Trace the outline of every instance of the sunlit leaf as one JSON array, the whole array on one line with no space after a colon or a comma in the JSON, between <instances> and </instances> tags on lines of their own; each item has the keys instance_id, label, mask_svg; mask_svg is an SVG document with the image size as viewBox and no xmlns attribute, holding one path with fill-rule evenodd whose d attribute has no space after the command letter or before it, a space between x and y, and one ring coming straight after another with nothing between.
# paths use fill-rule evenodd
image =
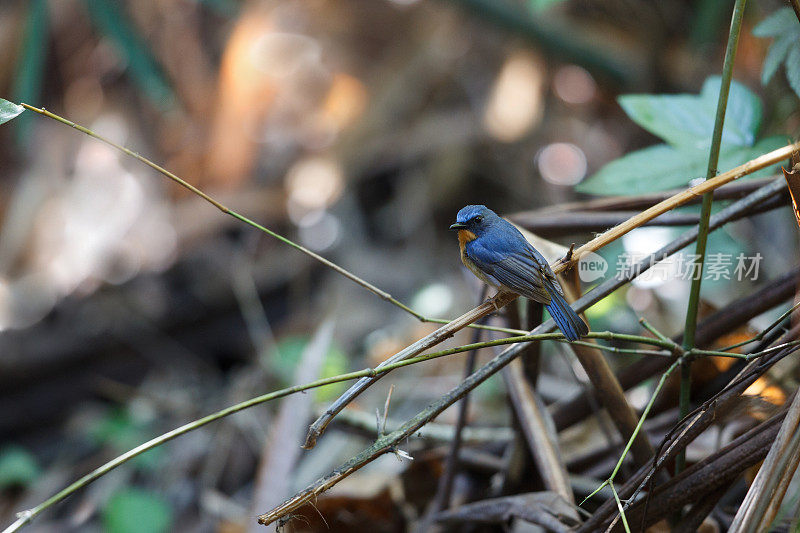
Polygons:
<instances>
[{"instance_id":1,"label":"sunlit leaf","mask_svg":"<svg viewBox=\"0 0 800 533\"><path fill-rule=\"evenodd\" d=\"M576 187L579 192L600 195L635 195L658 190L668 189L687 184L690 179L703 176L708 162L703 160L701 152L687 156L675 148L665 144L661 144L632 152L608 164Z\"/></svg>"},{"instance_id":2,"label":"sunlit leaf","mask_svg":"<svg viewBox=\"0 0 800 533\"><path fill-rule=\"evenodd\" d=\"M152 493L138 489L123 489L118 491L111 497L103 510L103 518L105 529L108 533L135 533L142 532L157 533L169 531L172 521L172 509L164 499Z\"/></svg>"},{"instance_id":3,"label":"sunlit leaf","mask_svg":"<svg viewBox=\"0 0 800 533\"><path fill-rule=\"evenodd\" d=\"M791 48L785 63L786 76L790 86L799 97L800 95L800 42Z\"/></svg>"},{"instance_id":4,"label":"sunlit leaf","mask_svg":"<svg viewBox=\"0 0 800 533\"><path fill-rule=\"evenodd\" d=\"M0 125L11 120L22 113L24 110L24 108L14 103L0 98Z\"/></svg>"},{"instance_id":5,"label":"sunlit leaf","mask_svg":"<svg viewBox=\"0 0 800 533\"><path fill-rule=\"evenodd\" d=\"M708 151L701 149L677 148L664 144L660 144L632 152L606 165L596 173L575 188L580 192L598 195L633 195L688 186L693 179L706 177L708 162ZM734 146L721 150L718 166L718 173L730 170L754 158L784 146L787 141L783 137L775 136L761 140L752 147L744 147ZM768 175L776 170L773 166L749 175L750 178Z\"/></svg>"},{"instance_id":6,"label":"sunlit leaf","mask_svg":"<svg viewBox=\"0 0 800 533\"><path fill-rule=\"evenodd\" d=\"M40 473L40 469L34 457L24 449L18 446L9 446L0 451L0 489L4 489L12 486L23 486L27 485L36 479Z\"/></svg>"},{"instance_id":7,"label":"sunlit leaf","mask_svg":"<svg viewBox=\"0 0 800 533\"><path fill-rule=\"evenodd\" d=\"M770 14L754 27L752 31L753 35L759 37L773 37L781 35L797 26L797 21L792 9L789 7L783 7Z\"/></svg>"},{"instance_id":8,"label":"sunlit leaf","mask_svg":"<svg viewBox=\"0 0 800 533\"><path fill-rule=\"evenodd\" d=\"M707 149L710 145L714 124L721 79L715 76L707 79L700 94L653 95L645 94L621 96L618 101L631 119L644 128L673 146L680 147ZM746 87L738 82L732 81L728 98L722 141L722 145L751 146L755 141L762 120L762 109L760 99Z\"/></svg>"},{"instance_id":9,"label":"sunlit leaf","mask_svg":"<svg viewBox=\"0 0 800 533\"><path fill-rule=\"evenodd\" d=\"M791 35L787 35L776 39L769 49L764 61L762 69L762 84L766 85L774 75L777 70L787 57L792 46L798 44L797 38Z\"/></svg>"}]
</instances>

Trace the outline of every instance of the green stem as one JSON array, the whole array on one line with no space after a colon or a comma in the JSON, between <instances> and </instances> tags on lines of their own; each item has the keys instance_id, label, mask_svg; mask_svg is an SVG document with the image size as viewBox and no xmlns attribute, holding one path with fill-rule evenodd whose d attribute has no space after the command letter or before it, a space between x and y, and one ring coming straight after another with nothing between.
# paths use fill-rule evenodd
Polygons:
<instances>
[{"instance_id":1,"label":"green stem","mask_svg":"<svg viewBox=\"0 0 800 533\"><path fill-rule=\"evenodd\" d=\"M725 352L742 346L754 342L762 340L767 334L777 327L799 307L800 307L800 302L796 302L793 306L774 321L771 325L754 336L744 341L739 342L720 349L720 350Z\"/></svg>"},{"instance_id":2,"label":"green stem","mask_svg":"<svg viewBox=\"0 0 800 533\"><path fill-rule=\"evenodd\" d=\"M723 67L714 127L710 149L706 179L710 179L716 175L718 166L721 141L734 63L746 0L736 0L733 11ZM687 350L694 347L698 313L699 299L709 228L709 224L713 195L706 192L703 197L695 253L698 260L697 271L691 285L687 311L683 347ZM691 380L691 362L687 359L681 367L681 380L679 402L680 418L689 413ZM681 452L676 458L675 471L677 475L685 467L685 453Z\"/></svg>"},{"instance_id":3,"label":"green stem","mask_svg":"<svg viewBox=\"0 0 800 533\"><path fill-rule=\"evenodd\" d=\"M632 445L643 425L649 413L652 408L657 397L664 385L668 377L675 369L679 364L681 360L677 360L663 373L647 405L642 413L635 429L628 441L624 449L609 478L602 483L597 489L585 498L581 504L582 505L598 492L605 486L612 484Z\"/></svg>"},{"instance_id":4,"label":"green stem","mask_svg":"<svg viewBox=\"0 0 800 533\"><path fill-rule=\"evenodd\" d=\"M613 482L609 484L618 508L623 524L626 533L631 533L622 504L618 495L615 489Z\"/></svg>"},{"instance_id":5,"label":"green stem","mask_svg":"<svg viewBox=\"0 0 800 533\"><path fill-rule=\"evenodd\" d=\"M224 213L233 217L271 236L309 256L387 301L422 321L428 321L425 317L394 298L388 293L320 255L232 210L194 186L157 164L135 152L104 137L87 128L44 109L35 107L25 103L19 103L22 107L67 125L104 143L140 161L203 199Z\"/></svg>"}]
</instances>

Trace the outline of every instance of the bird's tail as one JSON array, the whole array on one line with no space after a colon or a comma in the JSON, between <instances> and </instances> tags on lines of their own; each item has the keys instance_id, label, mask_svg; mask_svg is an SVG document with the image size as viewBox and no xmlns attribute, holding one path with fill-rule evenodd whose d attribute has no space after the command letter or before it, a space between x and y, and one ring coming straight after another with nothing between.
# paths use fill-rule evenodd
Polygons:
<instances>
[{"instance_id":1,"label":"bird's tail","mask_svg":"<svg viewBox=\"0 0 800 533\"><path fill-rule=\"evenodd\" d=\"M546 308L566 338L570 341L574 341L587 334L590 331L587 325L569 305L561 294L556 289L549 291L551 298L551 302Z\"/></svg>"}]
</instances>

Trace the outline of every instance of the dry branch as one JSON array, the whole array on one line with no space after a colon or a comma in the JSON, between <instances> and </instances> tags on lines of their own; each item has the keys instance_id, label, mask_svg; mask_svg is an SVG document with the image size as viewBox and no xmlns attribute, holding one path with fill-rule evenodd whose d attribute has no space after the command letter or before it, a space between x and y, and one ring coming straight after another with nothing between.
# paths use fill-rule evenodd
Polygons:
<instances>
[{"instance_id":1,"label":"dry branch","mask_svg":"<svg viewBox=\"0 0 800 533\"><path fill-rule=\"evenodd\" d=\"M559 495L567 502L575 503L567 472L559 451L554 425L541 401L525 378L522 361L518 357L502 372L510 396L529 449L547 489Z\"/></svg>"}]
</instances>

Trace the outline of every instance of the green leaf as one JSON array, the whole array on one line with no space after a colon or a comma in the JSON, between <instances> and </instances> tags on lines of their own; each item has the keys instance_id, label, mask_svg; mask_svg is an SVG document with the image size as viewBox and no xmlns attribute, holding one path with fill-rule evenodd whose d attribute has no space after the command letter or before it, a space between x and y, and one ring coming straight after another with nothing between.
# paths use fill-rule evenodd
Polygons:
<instances>
[{"instance_id":1,"label":"green leaf","mask_svg":"<svg viewBox=\"0 0 800 533\"><path fill-rule=\"evenodd\" d=\"M792 9L788 7L784 7L777 10L769 15L753 28L752 34L757 37L775 37L794 30L798 26L795 15Z\"/></svg>"},{"instance_id":2,"label":"green leaf","mask_svg":"<svg viewBox=\"0 0 800 533\"><path fill-rule=\"evenodd\" d=\"M789 52L788 56L785 63L786 71L786 76L789 84L796 94L800 97L800 44L796 44Z\"/></svg>"},{"instance_id":3,"label":"green leaf","mask_svg":"<svg viewBox=\"0 0 800 533\"><path fill-rule=\"evenodd\" d=\"M697 149L708 149L712 136L721 79L716 76L707 79L699 95L682 94L674 95L626 95L619 98L619 102L631 119L644 128L673 146L677 147ZM762 112L760 99L746 87L738 82L732 81L729 94L721 145L752 146L761 124Z\"/></svg>"},{"instance_id":4,"label":"green leaf","mask_svg":"<svg viewBox=\"0 0 800 533\"><path fill-rule=\"evenodd\" d=\"M157 533L169 531L173 519L171 506L162 498L149 492L139 489L129 489L118 490L109 500L103 510L103 522L108 533L135 533L142 532Z\"/></svg>"},{"instance_id":5,"label":"green leaf","mask_svg":"<svg viewBox=\"0 0 800 533\"><path fill-rule=\"evenodd\" d=\"M579 192L600 195L634 195L686 185L692 179L705 176L707 164L707 153L703 158L703 152L698 150L685 154L680 150L665 144L661 144L632 152L606 165L591 177L579 184L576 188Z\"/></svg>"},{"instance_id":6,"label":"green leaf","mask_svg":"<svg viewBox=\"0 0 800 533\"><path fill-rule=\"evenodd\" d=\"M36 479L40 473L40 469L34 457L27 451L23 448L18 446L9 446L0 451L0 489L3 489L14 486L26 486Z\"/></svg>"},{"instance_id":7,"label":"green leaf","mask_svg":"<svg viewBox=\"0 0 800 533\"><path fill-rule=\"evenodd\" d=\"M7 100L0 98L0 125L11 120L22 113L25 109L21 106Z\"/></svg>"},{"instance_id":8,"label":"green leaf","mask_svg":"<svg viewBox=\"0 0 800 533\"><path fill-rule=\"evenodd\" d=\"M783 61L784 61L793 45L798 46L798 41L796 36L789 35L785 35L776 39L771 45L765 58L762 69L762 85L766 85L774 75Z\"/></svg>"},{"instance_id":9,"label":"green leaf","mask_svg":"<svg viewBox=\"0 0 800 533\"><path fill-rule=\"evenodd\" d=\"M575 187L580 192L598 195L634 195L688 186L693 179L706 177L708 161L708 152L701 149L675 148L665 144L661 144L632 152L606 165L595 174ZM728 171L754 158L786 145L786 139L779 136L763 139L751 147L732 146L721 150L718 165L718 173ZM766 176L775 171L773 167L760 170L748 177Z\"/></svg>"}]
</instances>

